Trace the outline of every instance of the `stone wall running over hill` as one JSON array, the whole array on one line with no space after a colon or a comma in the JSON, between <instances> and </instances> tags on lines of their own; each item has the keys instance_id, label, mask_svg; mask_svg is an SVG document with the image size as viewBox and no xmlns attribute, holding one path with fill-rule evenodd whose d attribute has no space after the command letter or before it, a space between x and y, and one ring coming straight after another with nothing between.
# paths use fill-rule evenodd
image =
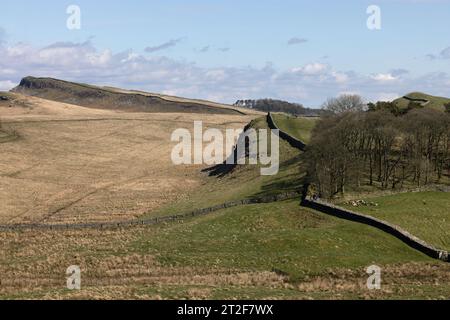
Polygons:
<instances>
[{"instance_id":1,"label":"stone wall running over hill","mask_svg":"<svg viewBox=\"0 0 450 320\"><path fill-rule=\"evenodd\" d=\"M133 226L146 225L153 225L168 222L181 221L191 217L206 215L224 209L244 205L263 203L268 203L298 198L302 197L301 205L339 218L361 223L375 227L394 236L413 248L433 258L443 261L450 262L450 255L448 251L437 249L424 241L414 236L397 226L376 218L344 209L320 200L315 200L307 196L307 184L302 191L285 193L257 198L237 200L206 208L196 210L183 214L120 222L75 224L63 224L59 225L39 224L13 225L0 225L0 231L16 231L32 229L33 230L51 230L92 229L120 228ZM300 150L304 150L306 145L301 141L280 130L280 137L286 140L294 147ZM270 128L279 130L269 112L267 119Z\"/></svg>"},{"instance_id":2,"label":"stone wall running over hill","mask_svg":"<svg viewBox=\"0 0 450 320\"><path fill-rule=\"evenodd\" d=\"M122 221L99 223L60 224L55 225L48 224L36 223L9 225L0 225L0 232L28 230L66 230L89 229L101 229L120 228L144 225L154 225L169 222L181 221L192 217L203 216L223 209L245 205L268 203L298 198L301 196L301 192L287 192L274 195L260 197L233 201L228 202L211 207L194 210L190 212L176 215L126 221Z\"/></svg>"},{"instance_id":3,"label":"stone wall running over hill","mask_svg":"<svg viewBox=\"0 0 450 320\"><path fill-rule=\"evenodd\" d=\"M286 141L293 147L298 149L304 152L306 148L306 144L302 141L294 137L293 137L279 128L276 124L270 112L267 116L267 121L269 128L275 130L279 130L279 134L282 139Z\"/></svg>"},{"instance_id":4,"label":"stone wall running over hill","mask_svg":"<svg viewBox=\"0 0 450 320\"><path fill-rule=\"evenodd\" d=\"M438 249L434 247L397 226L376 218L335 206L329 203L319 200L314 200L309 197L305 197L302 201L302 206L304 206L319 211L336 217L365 224L377 228L394 236L413 248L433 258L448 262L450 262L450 257L448 251Z\"/></svg>"},{"instance_id":5,"label":"stone wall running over hill","mask_svg":"<svg viewBox=\"0 0 450 320\"><path fill-rule=\"evenodd\" d=\"M308 185L305 185L302 195L301 205L336 217L365 224L377 228L394 236L413 248L433 258L441 260L441 261L450 262L450 253L447 251L438 249L411 234L397 226L376 218L370 216L344 209L320 200L314 200L307 196L308 189ZM304 151L307 145L301 141L280 130L280 137L290 143L292 146ZM275 129L279 129L276 125L270 113L267 116L267 121L270 128Z\"/></svg>"},{"instance_id":6,"label":"stone wall running over hill","mask_svg":"<svg viewBox=\"0 0 450 320\"><path fill-rule=\"evenodd\" d=\"M422 106L424 107L430 103L430 101L426 99L414 98L412 98L408 96L404 96L403 98L409 101L418 103Z\"/></svg>"}]
</instances>

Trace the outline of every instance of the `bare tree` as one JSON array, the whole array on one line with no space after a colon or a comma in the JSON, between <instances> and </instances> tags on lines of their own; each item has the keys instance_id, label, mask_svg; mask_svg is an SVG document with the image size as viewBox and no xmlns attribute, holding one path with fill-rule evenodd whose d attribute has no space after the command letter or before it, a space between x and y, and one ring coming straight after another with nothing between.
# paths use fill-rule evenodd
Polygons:
<instances>
[{"instance_id":1,"label":"bare tree","mask_svg":"<svg viewBox=\"0 0 450 320\"><path fill-rule=\"evenodd\" d=\"M363 99L358 95L353 95L345 94L335 98L330 98L322 105L322 109L328 112L333 114L337 114L346 112L350 112L363 111L366 109L366 105Z\"/></svg>"}]
</instances>

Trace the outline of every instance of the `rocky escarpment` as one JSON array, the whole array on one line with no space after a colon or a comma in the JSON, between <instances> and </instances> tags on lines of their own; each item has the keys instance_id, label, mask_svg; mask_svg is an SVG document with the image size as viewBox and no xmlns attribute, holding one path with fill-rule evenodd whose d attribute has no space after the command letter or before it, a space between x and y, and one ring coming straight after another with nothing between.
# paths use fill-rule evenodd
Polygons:
<instances>
[{"instance_id":1,"label":"rocky escarpment","mask_svg":"<svg viewBox=\"0 0 450 320\"><path fill-rule=\"evenodd\" d=\"M101 87L49 78L43 78L27 77L22 79L19 85L11 91L23 94L42 98L59 102L73 104L91 108L118 110L132 112L178 112L201 113L226 114L241 114L243 113L232 108L222 108L196 102L178 101L170 101L155 95L133 92L123 92Z\"/></svg>"}]
</instances>

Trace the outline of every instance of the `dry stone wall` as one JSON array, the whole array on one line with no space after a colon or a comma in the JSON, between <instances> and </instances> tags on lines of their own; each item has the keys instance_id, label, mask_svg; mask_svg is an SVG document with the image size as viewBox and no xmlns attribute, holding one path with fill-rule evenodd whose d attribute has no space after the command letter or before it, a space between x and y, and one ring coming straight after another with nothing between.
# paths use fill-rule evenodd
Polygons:
<instances>
[{"instance_id":1,"label":"dry stone wall","mask_svg":"<svg viewBox=\"0 0 450 320\"><path fill-rule=\"evenodd\" d=\"M294 137L293 137L278 127L272 117L271 113L268 113L267 117L267 121L269 128L275 130L279 130L279 134L282 139L286 141L293 147L305 152L306 147L306 144L302 141Z\"/></svg>"},{"instance_id":2,"label":"dry stone wall","mask_svg":"<svg viewBox=\"0 0 450 320\"><path fill-rule=\"evenodd\" d=\"M376 218L366 215L348 210L320 200L315 200L308 196L307 195L308 185L305 185L302 194L302 198L301 205L336 217L365 224L379 229L394 236L413 248L433 258L441 260L441 261L450 262L450 253L447 251L438 249L397 226ZM306 146L303 142L280 130L280 137L290 143L292 146L304 151ZM273 119L270 113L267 116L267 121L270 128L275 129L279 129Z\"/></svg>"}]
</instances>

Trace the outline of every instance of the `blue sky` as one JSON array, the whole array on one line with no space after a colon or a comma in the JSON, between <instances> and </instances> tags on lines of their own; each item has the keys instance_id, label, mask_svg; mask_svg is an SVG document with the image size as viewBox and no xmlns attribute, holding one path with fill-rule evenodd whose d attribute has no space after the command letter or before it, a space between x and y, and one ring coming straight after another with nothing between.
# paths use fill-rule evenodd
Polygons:
<instances>
[{"instance_id":1,"label":"blue sky","mask_svg":"<svg viewBox=\"0 0 450 320\"><path fill-rule=\"evenodd\" d=\"M0 89L7 90L26 75L51 76L78 81L119 86L229 102L239 99L272 97L298 102L317 107L328 97L344 93L359 93L369 100L390 99L410 91L426 91L433 94L450 96L450 48L450 1L442 0L317 1L227 0L109 1L103 0L43 1L3 0L0 24L0 51L3 58L0 62ZM70 30L66 27L67 7L73 3L81 8L81 30ZM366 12L368 5L377 5L381 10L381 30L369 30L365 24L369 16Z\"/></svg>"}]
</instances>

